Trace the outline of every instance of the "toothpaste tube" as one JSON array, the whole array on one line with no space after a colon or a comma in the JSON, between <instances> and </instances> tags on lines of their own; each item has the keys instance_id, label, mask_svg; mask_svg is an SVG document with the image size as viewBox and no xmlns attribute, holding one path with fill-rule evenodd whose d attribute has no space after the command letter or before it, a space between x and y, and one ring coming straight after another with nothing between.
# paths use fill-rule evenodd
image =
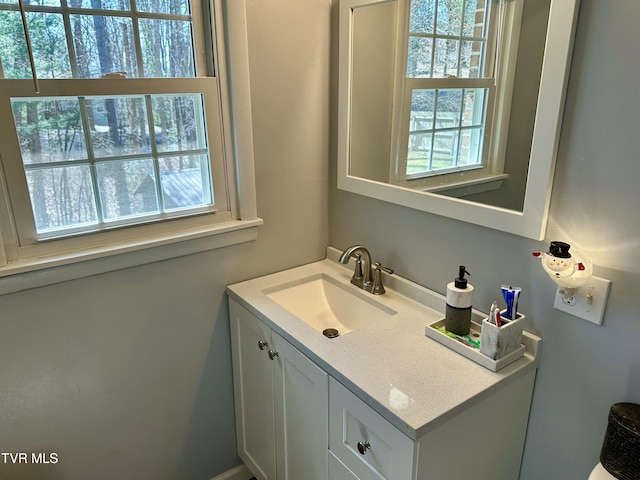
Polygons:
<instances>
[{"instance_id":1,"label":"toothpaste tube","mask_svg":"<svg viewBox=\"0 0 640 480\"><path fill-rule=\"evenodd\" d=\"M506 309L504 315L505 318L513 320L517 319L517 311L518 301L521 291L521 287L514 287L503 285L501 287L502 292L506 305Z\"/></svg>"}]
</instances>

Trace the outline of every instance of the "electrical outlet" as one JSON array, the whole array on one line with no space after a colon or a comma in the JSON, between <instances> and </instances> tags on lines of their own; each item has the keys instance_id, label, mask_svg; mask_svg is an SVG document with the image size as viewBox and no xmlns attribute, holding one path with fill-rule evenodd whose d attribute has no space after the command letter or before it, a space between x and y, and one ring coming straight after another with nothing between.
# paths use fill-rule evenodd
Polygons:
<instances>
[{"instance_id":1,"label":"electrical outlet","mask_svg":"<svg viewBox=\"0 0 640 480\"><path fill-rule=\"evenodd\" d=\"M603 316L611 284L610 280L592 276L586 284L575 290L574 295L568 299L563 297L564 290L563 287L558 287L555 298L554 307L555 308L598 325L602 325Z\"/></svg>"}]
</instances>

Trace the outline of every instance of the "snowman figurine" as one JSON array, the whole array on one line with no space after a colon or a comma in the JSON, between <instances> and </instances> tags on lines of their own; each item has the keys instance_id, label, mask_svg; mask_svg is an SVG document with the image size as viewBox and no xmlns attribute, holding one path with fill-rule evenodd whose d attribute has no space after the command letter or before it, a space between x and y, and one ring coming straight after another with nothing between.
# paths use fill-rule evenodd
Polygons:
<instances>
[{"instance_id":1,"label":"snowman figurine","mask_svg":"<svg viewBox=\"0 0 640 480\"><path fill-rule=\"evenodd\" d=\"M571 297L576 289L585 284L592 275L592 265L591 260L576 249L571 253L569 251L571 247L568 243L557 241L550 242L549 252L533 252L533 256L541 258L542 266L545 271L554 282L564 289L563 296L567 298Z\"/></svg>"}]
</instances>

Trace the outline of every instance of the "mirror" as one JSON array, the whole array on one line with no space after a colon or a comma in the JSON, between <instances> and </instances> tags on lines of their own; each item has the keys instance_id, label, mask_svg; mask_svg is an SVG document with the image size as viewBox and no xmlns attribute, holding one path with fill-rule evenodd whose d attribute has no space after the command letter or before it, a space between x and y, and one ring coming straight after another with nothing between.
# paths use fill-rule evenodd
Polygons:
<instances>
[{"instance_id":1,"label":"mirror","mask_svg":"<svg viewBox=\"0 0 640 480\"><path fill-rule=\"evenodd\" d=\"M539 240L544 237L558 139L579 0L468 0L456 3L473 6L475 11L458 14L460 37L456 40L437 23L438 8L451 7L457 0L340 0L339 51L338 188L378 199ZM483 28L477 29L483 18L478 13L485 2L495 7L491 29L487 14ZM430 16L437 19L425 28L418 19ZM421 17L410 16L421 6ZM479 61L473 60L479 51L485 56ZM453 43L457 57L449 55ZM412 57L412 51L419 51L420 57ZM442 52L436 48L441 41Z\"/></svg>"}]
</instances>

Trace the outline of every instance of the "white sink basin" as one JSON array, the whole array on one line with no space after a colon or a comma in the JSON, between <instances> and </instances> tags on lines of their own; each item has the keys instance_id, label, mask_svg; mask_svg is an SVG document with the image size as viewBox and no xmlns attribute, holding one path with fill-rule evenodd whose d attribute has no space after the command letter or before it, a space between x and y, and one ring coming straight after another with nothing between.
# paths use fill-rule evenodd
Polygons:
<instances>
[{"instance_id":1,"label":"white sink basin","mask_svg":"<svg viewBox=\"0 0 640 480\"><path fill-rule=\"evenodd\" d=\"M359 291L349 285L344 285L332 277L324 274L318 274L289 283L273 287L263 291L265 295L316 330L322 332L328 329L336 329L339 335L343 335L379 320L389 317L397 312L374 300L373 296L369 293Z\"/></svg>"}]
</instances>

